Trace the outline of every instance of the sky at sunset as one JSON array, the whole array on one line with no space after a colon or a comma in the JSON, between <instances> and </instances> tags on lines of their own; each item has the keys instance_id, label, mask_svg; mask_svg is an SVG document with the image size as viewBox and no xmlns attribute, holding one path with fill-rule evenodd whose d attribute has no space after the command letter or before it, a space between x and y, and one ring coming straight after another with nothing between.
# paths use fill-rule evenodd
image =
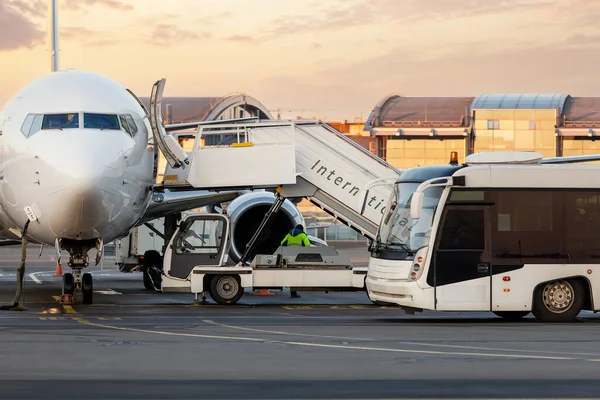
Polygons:
<instances>
[{"instance_id":1,"label":"sky at sunset","mask_svg":"<svg viewBox=\"0 0 600 400\"><path fill-rule=\"evenodd\" d=\"M271 109L281 108L283 117L303 116L330 119L365 118L378 100L392 92L410 96L474 96L480 93L500 93L563 92L576 96L600 96L600 0L209 0L59 0L60 67L90 70L107 75L130 88L139 96L148 96L155 80L167 77L165 96L219 96L234 92L247 92ZM50 71L47 43L47 0L0 0L0 106L20 87Z\"/></svg>"}]
</instances>

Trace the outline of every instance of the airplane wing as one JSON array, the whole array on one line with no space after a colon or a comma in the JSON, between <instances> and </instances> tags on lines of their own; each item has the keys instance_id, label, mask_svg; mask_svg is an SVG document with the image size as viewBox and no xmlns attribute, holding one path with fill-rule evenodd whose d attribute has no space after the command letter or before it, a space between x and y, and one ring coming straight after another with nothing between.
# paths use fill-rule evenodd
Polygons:
<instances>
[{"instance_id":1,"label":"airplane wing","mask_svg":"<svg viewBox=\"0 0 600 400\"><path fill-rule=\"evenodd\" d=\"M201 207L217 205L230 201L248 191L228 191L218 192L206 190L191 190L176 192L166 190L163 192L154 192L149 207L139 223L141 224L150 220L162 217L166 215L185 211Z\"/></svg>"}]
</instances>

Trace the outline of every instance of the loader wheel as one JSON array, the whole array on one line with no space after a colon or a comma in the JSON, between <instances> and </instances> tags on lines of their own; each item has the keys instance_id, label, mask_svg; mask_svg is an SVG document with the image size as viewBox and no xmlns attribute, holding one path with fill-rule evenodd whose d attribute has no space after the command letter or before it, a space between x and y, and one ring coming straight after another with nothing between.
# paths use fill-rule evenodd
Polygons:
<instances>
[{"instance_id":1,"label":"loader wheel","mask_svg":"<svg viewBox=\"0 0 600 400\"><path fill-rule=\"evenodd\" d=\"M143 279L144 288L147 290L155 290L153 284L152 280L150 276L147 268L143 268L145 269L142 269Z\"/></svg>"},{"instance_id":2,"label":"loader wheel","mask_svg":"<svg viewBox=\"0 0 600 400\"><path fill-rule=\"evenodd\" d=\"M143 282L145 290L151 290L153 291L161 289L161 283L162 279L161 274L163 262L162 257L158 251L154 250L148 250L144 253L144 257L141 262L141 268L143 275Z\"/></svg>"},{"instance_id":3,"label":"loader wheel","mask_svg":"<svg viewBox=\"0 0 600 400\"><path fill-rule=\"evenodd\" d=\"M229 305L236 304L242 296L244 292L238 276L232 275L217 275L212 278L210 284L209 293L212 299L219 304L224 305Z\"/></svg>"}]
</instances>

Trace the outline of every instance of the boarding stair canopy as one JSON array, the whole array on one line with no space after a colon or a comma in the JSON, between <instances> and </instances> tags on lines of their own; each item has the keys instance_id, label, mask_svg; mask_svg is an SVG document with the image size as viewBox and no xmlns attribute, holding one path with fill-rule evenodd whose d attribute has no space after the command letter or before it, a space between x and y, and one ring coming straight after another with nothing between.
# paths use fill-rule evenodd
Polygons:
<instances>
[{"instance_id":1,"label":"boarding stair canopy","mask_svg":"<svg viewBox=\"0 0 600 400\"><path fill-rule=\"evenodd\" d=\"M374 239L393 186L400 174L398 170L331 127L320 121L237 121L229 123L222 121L206 121L199 123L192 151L188 154L181 147L173 135L168 134L162 121L161 101L165 83L163 79L156 82L152 90L150 120L155 140L168 162L162 185L155 187L156 192L162 190L201 189L219 191L246 189L258 189L277 190L280 196L288 198L306 198L343 223L353 228L368 238ZM231 138L231 143L214 144L216 140L209 140L211 135Z\"/></svg>"},{"instance_id":2,"label":"boarding stair canopy","mask_svg":"<svg viewBox=\"0 0 600 400\"><path fill-rule=\"evenodd\" d=\"M399 171L322 121L274 121L270 120L229 124L199 125L193 149L189 154L190 166L184 170L167 166L163 186L172 190L184 187L215 190L250 189L263 188L269 190L279 188L279 195L288 198L306 198L341 222L353 228L368 238L374 239L393 185L400 175ZM231 144L205 145L216 141L208 139L212 135L227 135L233 139Z\"/></svg>"}]
</instances>

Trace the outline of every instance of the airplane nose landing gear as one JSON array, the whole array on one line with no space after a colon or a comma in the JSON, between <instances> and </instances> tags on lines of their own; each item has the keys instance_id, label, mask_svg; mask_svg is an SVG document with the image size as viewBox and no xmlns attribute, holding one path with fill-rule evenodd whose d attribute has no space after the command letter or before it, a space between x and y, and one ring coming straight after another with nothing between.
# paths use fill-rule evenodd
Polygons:
<instances>
[{"instance_id":1,"label":"airplane nose landing gear","mask_svg":"<svg viewBox=\"0 0 600 400\"><path fill-rule=\"evenodd\" d=\"M71 255L68 265L73 269L73 273L67 273L63 274L63 278L62 287L63 295L61 299L61 304L72 304L76 294L81 293L82 295L82 304L88 305L93 303L93 281L91 273L82 273L82 269L88 266L87 253L85 257L81 255L75 256Z\"/></svg>"}]
</instances>

